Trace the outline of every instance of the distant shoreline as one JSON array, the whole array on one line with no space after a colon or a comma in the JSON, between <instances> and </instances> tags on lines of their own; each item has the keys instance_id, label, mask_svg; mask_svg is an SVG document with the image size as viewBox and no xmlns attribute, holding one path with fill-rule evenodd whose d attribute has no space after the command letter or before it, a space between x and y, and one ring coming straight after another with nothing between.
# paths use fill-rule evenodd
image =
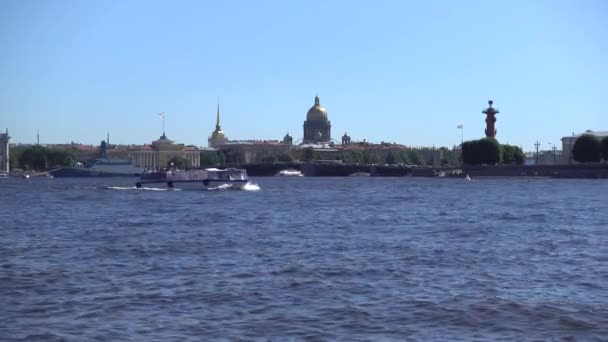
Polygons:
<instances>
[{"instance_id":1,"label":"distant shoreline","mask_svg":"<svg viewBox=\"0 0 608 342\"><path fill-rule=\"evenodd\" d=\"M608 178L608 164L546 165L510 165L450 167L439 168L427 167L411 167L391 165L324 163L287 163L283 164L255 164L239 166L247 169L250 176L272 176L284 169L295 169L301 171L307 177L343 177L358 174L368 174L372 177L421 177L464 178L467 174L473 178L528 178L532 179L545 178L575 178L604 179Z\"/></svg>"},{"instance_id":2,"label":"distant shoreline","mask_svg":"<svg viewBox=\"0 0 608 342\"><path fill-rule=\"evenodd\" d=\"M280 171L289 169L301 171L306 177L336 177L359 176L382 177L415 177L438 178L464 178L467 174L472 178L498 179L507 178L529 179L556 178L608 179L608 164L545 165L507 165L485 166L444 167L442 168L368 164L318 163L305 163L292 162L288 163L276 163L237 165L225 165L221 167L234 167L245 168L251 177L268 177L277 175ZM139 175L133 173L127 174L96 172L85 169L66 167L48 172L55 177L136 177Z\"/></svg>"}]
</instances>

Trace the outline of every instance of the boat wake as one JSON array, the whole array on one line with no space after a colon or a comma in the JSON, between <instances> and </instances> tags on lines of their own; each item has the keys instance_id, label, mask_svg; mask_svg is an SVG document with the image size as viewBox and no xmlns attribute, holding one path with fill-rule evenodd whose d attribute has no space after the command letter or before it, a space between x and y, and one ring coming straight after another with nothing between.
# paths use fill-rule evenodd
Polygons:
<instances>
[{"instance_id":1,"label":"boat wake","mask_svg":"<svg viewBox=\"0 0 608 342\"><path fill-rule=\"evenodd\" d=\"M247 191L258 191L261 189L260 186L254 183L247 182L242 188L242 190Z\"/></svg>"},{"instance_id":2,"label":"boat wake","mask_svg":"<svg viewBox=\"0 0 608 342\"><path fill-rule=\"evenodd\" d=\"M149 191L179 191L182 189L172 189L164 188L146 187L142 187L138 188L134 186L128 187L113 186L110 186L106 187L101 187L98 189L109 190L128 190Z\"/></svg>"},{"instance_id":3,"label":"boat wake","mask_svg":"<svg viewBox=\"0 0 608 342\"><path fill-rule=\"evenodd\" d=\"M50 189L65 190L103 190L126 191L174 191L195 190L218 191L231 190L254 191L260 191L260 186L254 183L247 182L244 186L235 186L235 184L222 184L218 186L214 187L210 187L206 189L180 189L176 188L156 187L146 187L126 186L102 186L80 187L79 186L73 187L49 187Z\"/></svg>"},{"instance_id":4,"label":"boat wake","mask_svg":"<svg viewBox=\"0 0 608 342\"><path fill-rule=\"evenodd\" d=\"M239 190L238 187L233 187L233 185L231 184L221 184L221 185L214 187L210 187L205 190L210 191L214 191L231 190Z\"/></svg>"},{"instance_id":5,"label":"boat wake","mask_svg":"<svg viewBox=\"0 0 608 342\"><path fill-rule=\"evenodd\" d=\"M208 191L215 191L232 190L253 191L259 191L260 189L259 185L258 185L254 183L247 182L246 184L240 187L238 186L234 186L234 184L223 184L216 187L210 187L206 190Z\"/></svg>"}]
</instances>

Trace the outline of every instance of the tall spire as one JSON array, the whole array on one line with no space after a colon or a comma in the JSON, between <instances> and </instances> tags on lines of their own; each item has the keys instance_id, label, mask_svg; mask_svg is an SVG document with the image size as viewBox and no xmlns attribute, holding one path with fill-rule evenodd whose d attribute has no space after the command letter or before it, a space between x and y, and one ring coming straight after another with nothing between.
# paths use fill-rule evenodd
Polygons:
<instances>
[{"instance_id":1,"label":"tall spire","mask_svg":"<svg viewBox=\"0 0 608 342\"><path fill-rule=\"evenodd\" d=\"M217 107L216 125L216 131L220 131L221 130L220 125L220 109L219 98L218 96Z\"/></svg>"},{"instance_id":2,"label":"tall spire","mask_svg":"<svg viewBox=\"0 0 608 342\"><path fill-rule=\"evenodd\" d=\"M319 98L317 94L315 97L315 106L319 106L320 104Z\"/></svg>"}]
</instances>

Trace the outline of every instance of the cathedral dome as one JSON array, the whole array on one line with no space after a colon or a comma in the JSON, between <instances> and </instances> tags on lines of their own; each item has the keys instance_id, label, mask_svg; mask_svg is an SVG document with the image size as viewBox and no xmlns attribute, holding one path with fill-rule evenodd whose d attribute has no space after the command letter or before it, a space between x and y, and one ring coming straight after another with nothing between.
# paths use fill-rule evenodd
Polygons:
<instances>
[{"instance_id":1,"label":"cathedral dome","mask_svg":"<svg viewBox=\"0 0 608 342\"><path fill-rule=\"evenodd\" d=\"M307 121L320 121L324 122L328 120L327 113L326 109L320 105L318 96L315 97L315 102L314 106L310 108L307 114Z\"/></svg>"}]
</instances>

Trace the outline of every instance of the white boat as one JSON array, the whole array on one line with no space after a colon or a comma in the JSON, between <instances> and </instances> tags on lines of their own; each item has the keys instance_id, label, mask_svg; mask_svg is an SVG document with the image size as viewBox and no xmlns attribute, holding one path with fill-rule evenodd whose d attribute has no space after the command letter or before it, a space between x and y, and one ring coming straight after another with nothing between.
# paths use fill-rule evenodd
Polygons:
<instances>
[{"instance_id":1,"label":"white boat","mask_svg":"<svg viewBox=\"0 0 608 342\"><path fill-rule=\"evenodd\" d=\"M136 187L140 188L145 185L152 185L156 184L165 185L169 189L209 189L228 188L239 189L246 185L249 181L247 173L245 169L237 169L233 168L225 169L209 168L207 169L179 170L170 170L158 172L151 172L142 174L141 179L136 183Z\"/></svg>"},{"instance_id":2,"label":"white boat","mask_svg":"<svg viewBox=\"0 0 608 342\"><path fill-rule=\"evenodd\" d=\"M300 177L304 176L301 171L292 169L288 169L286 170L282 170L277 173L278 176L291 177Z\"/></svg>"},{"instance_id":3,"label":"white boat","mask_svg":"<svg viewBox=\"0 0 608 342\"><path fill-rule=\"evenodd\" d=\"M463 179L466 181L471 181L471 179L469 175L467 174L465 178Z\"/></svg>"}]
</instances>

